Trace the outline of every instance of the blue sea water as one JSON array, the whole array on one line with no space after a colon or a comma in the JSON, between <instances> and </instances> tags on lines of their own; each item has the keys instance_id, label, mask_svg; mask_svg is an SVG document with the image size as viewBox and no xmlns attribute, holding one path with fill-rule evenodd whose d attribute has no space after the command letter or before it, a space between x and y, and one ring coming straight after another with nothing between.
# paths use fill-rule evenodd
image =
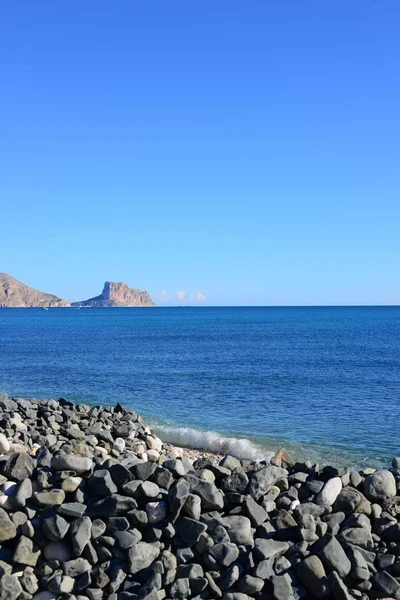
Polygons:
<instances>
[{"instance_id":1,"label":"blue sea water","mask_svg":"<svg viewBox=\"0 0 400 600\"><path fill-rule=\"evenodd\" d=\"M112 404L120 401L130 405L154 424L163 438L176 443L221 450L229 449L238 455L261 458L283 446L299 458L309 458L338 464L371 465L387 464L393 456L400 454L399 418L400 414L400 307L303 307L295 308L240 308L70 309L0 309L0 390L15 396L44 398L64 396L78 402Z\"/></svg>"}]
</instances>

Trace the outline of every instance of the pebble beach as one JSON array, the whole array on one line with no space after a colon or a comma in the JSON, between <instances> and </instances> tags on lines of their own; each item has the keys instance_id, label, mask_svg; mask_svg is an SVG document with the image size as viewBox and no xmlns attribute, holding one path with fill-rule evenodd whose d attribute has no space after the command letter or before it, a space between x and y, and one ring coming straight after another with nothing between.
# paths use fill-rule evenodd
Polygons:
<instances>
[{"instance_id":1,"label":"pebble beach","mask_svg":"<svg viewBox=\"0 0 400 600\"><path fill-rule=\"evenodd\" d=\"M400 458L386 469L351 470L306 462L296 464L283 449L278 450L270 462L242 460L231 455L219 456L164 444L134 411L119 404L104 407L75 404L66 400L28 400L0 395L0 600L162 600L166 599L283 600L330 598L337 600L380 598L400 598L400 495Z\"/></svg>"}]
</instances>

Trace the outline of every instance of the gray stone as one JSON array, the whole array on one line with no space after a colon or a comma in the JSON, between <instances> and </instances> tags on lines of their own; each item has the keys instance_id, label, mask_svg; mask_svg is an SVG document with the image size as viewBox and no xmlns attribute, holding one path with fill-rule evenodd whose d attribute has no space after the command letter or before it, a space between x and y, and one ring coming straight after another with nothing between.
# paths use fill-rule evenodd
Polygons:
<instances>
[{"instance_id":1,"label":"gray stone","mask_svg":"<svg viewBox=\"0 0 400 600\"><path fill-rule=\"evenodd\" d=\"M61 453L58 455L53 457L51 464L52 469L56 471L61 471L65 470L69 471L73 471L77 474L86 473L84 472L90 471L93 465L93 461L89 458L76 455L72 454Z\"/></svg>"},{"instance_id":2,"label":"gray stone","mask_svg":"<svg viewBox=\"0 0 400 600\"><path fill-rule=\"evenodd\" d=\"M280 480L286 478L288 474L286 470L272 465L270 465L254 473L250 479L249 488L249 494L257 501L264 495Z\"/></svg>"},{"instance_id":3,"label":"gray stone","mask_svg":"<svg viewBox=\"0 0 400 600\"><path fill-rule=\"evenodd\" d=\"M257 556L260 560L268 559L274 557L285 554L289 548L289 544L286 542L269 539L255 538L255 544L254 551Z\"/></svg>"},{"instance_id":4,"label":"gray stone","mask_svg":"<svg viewBox=\"0 0 400 600\"><path fill-rule=\"evenodd\" d=\"M311 515L314 517L320 517L325 514L326 510L324 506L319 506L311 502L307 502L297 506L294 511L294 514L300 516L307 515Z\"/></svg>"},{"instance_id":5,"label":"gray stone","mask_svg":"<svg viewBox=\"0 0 400 600\"><path fill-rule=\"evenodd\" d=\"M169 459L163 462L163 467L169 470L176 476L181 477L186 475L187 474L187 470L185 467L184 463L179 459Z\"/></svg>"},{"instance_id":6,"label":"gray stone","mask_svg":"<svg viewBox=\"0 0 400 600\"><path fill-rule=\"evenodd\" d=\"M336 501L334 507L335 512L341 511L347 515L355 512L368 515L371 515L371 504L361 492L351 487L346 487L342 489Z\"/></svg>"},{"instance_id":7,"label":"gray stone","mask_svg":"<svg viewBox=\"0 0 400 600\"><path fill-rule=\"evenodd\" d=\"M220 565L225 567L229 567L232 563L236 561L239 555L239 551L236 545L232 543L220 543L214 545L209 551L209 555Z\"/></svg>"},{"instance_id":8,"label":"gray stone","mask_svg":"<svg viewBox=\"0 0 400 600\"><path fill-rule=\"evenodd\" d=\"M389 470L379 469L367 477L364 482L364 489L367 497L373 500L384 500L391 497L396 496L396 482L394 476Z\"/></svg>"},{"instance_id":9,"label":"gray stone","mask_svg":"<svg viewBox=\"0 0 400 600\"><path fill-rule=\"evenodd\" d=\"M117 546L123 550L127 550L142 539L141 533L137 529L132 531L116 531L114 534L115 541L116 539Z\"/></svg>"},{"instance_id":10,"label":"gray stone","mask_svg":"<svg viewBox=\"0 0 400 600\"><path fill-rule=\"evenodd\" d=\"M75 502L67 503L62 504L58 510L58 514L65 516L69 518L73 518L75 519L83 516L87 509L86 505L81 503Z\"/></svg>"},{"instance_id":11,"label":"gray stone","mask_svg":"<svg viewBox=\"0 0 400 600\"><path fill-rule=\"evenodd\" d=\"M286 572L291 568L291 564L289 560L283 556L280 556L275 559L274 566L274 571L276 575L280 575L285 573Z\"/></svg>"},{"instance_id":12,"label":"gray stone","mask_svg":"<svg viewBox=\"0 0 400 600\"><path fill-rule=\"evenodd\" d=\"M222 522L223 526L225 527L229 535L230 541L238 545L253 545L253 538L251 528L251 523L248 517L238 515L231 516L223 517Z\"/></svg>"},{"instance_id":13,"label":"gray stone","mask_svg":"<svg viewBox=\"0 0 400 600\"><path fill-rule=\"evenodd\" d=\"M71 556L71 551L69 547L66 543L60 542L51 542L45 546L43 551L44 557L47 561L51 561L55 560L61 562L66 562L70 560Z\"/></svg>"},{"instance_id":14,"label":"gray stone","mask_svg":"<svg viewBox=\"0 0 400 600\"><path fill-rule=\"evenodd\" d=\"M310 555L298 564L297 569L297 574L299 579L310 593L317 598L323 598L330 594L325 570L321 561L316 555Z\"/></svg>"},{"instance_id":15,"label":"gray stone","mask_svg":"<svg viewBox=\"0 0 400 600\"><path fill-rule=\"evenodd\" d=\"M175 522L179 515L189 495L190 491L190 487L188 482L184 479L180 479L173 485L171 487L168 494L168 498L170 507L170 516L173 522Z\"/></svg>"},{"instance_id":16,"label":"gray stone","mask_svg":"<svg viewBox=\"0 0 400 600\"><path fill-rule=\"evenodd\" d=\"M35 463L29 454L23 453L19 453L15 452L10 455L7 461L4 466L3 471L4 474L7 478L18 482L30 477L32 474L35 467Z\"/></svg>"},{"instance_id":17,"label":"gray stone","mask_svg":"<svg viewBox=\"0 0 400 600\"><path fill-rule=\"evenodd\" d=\"M178 600L184 600L189 597L190 597L191 593L190 587L190 583L188 578L175 579L177 580L171 585L170 592L171 598Z\"/></svg>"},{"instance_id":18,"label":"gray stone","mask_svg":"<svg viewBox=\"0 0 400 600\"><path fill-rule=\"evenodd\" d=\"M42 528L43 532L48 539L54 542L57 542L64 538L67 533L69 529L69 524L64 518L57 514L45 519L42 523Z\"/></svg>"},{"instance_id":19,"label":"gray stone","mask_svg":"<svg viewBox=\"0 0 400 600\"><path fill-rule=\"evenodd\" d=\"M272 577L272 581L274 597L277 600L291 600L293 597L293 593L291 581L290 577L287 573L283 575L275 575Z\"/></svg>"},{"instance_id":20,"label":"gray stone","mask_svg":"<svg viewBox=\"0 0 400 600\"><path fill-rule=\"evenodd\" d=\"M400 598L400 585L397 580L393 577L386 571L382 571L375 574L373 578L373 582L377 588L384 592L388 596L396 599Z\"/></svg>"},{"instance_id":21,"label":"gray stone","mask_svg":"<svg viewBox=\"0 0 400 600\"><path fill-rule=\"evenodd\" d=\"M117 493L118 489L112 479L109 471L105 469L97 470L91 475L88 481L88 487L96 494L100 496L108 496Z\"/></svg>"},{"instance_id":22,"label":"gray stone","mask_svg":"<svg viewBox=\"0 0 400 600\"><path fill-rule=\"evenodd\" d=\"M231 471L233 471L241 467L241 461L236 458L230 455L227 455L220 461L219 466L229 469Z\"/></svg>"},{"instance_id":23,"label":"gray stone","mask_svg":"<svg viewBox=\"0 0 400 600\"><path fill-rule=\"evenodd\" d=\"M339 542L334 536L327 534L322 541L323 544L320 550L319 555L325 565L327 566L328 570L336 570L340 577L344 578L351 572L351 563L345 552Z\"/></svg>"},{"instance_id":24,"label":"gray stone","mask_svg":"<svg viewBox=\"0 0 400 600\"><path fill-rule=\"evenodd\" d=\"M240 592L247 594L251 596L259 592L263 589L264 585L264 581L262 578L256 577L250 575L246 575L238 582L238 588ZM271 578L273 576L271 573Z\"/></svg>"},{"instance_id":25,"label":"gray stone","mask_svg":"<svg viewBox=\"0 0 400 600\"><path fill-rule=\"evenodd\" d=\"M17 508L22 508L26 506L26 501L32 497L33 490L32 489L32 483L30 479L26 478L21 481L16 488L16 489L12 496L11 501L12 505Z\"/></svg>"},{"instance_id":26,"label":"gray stone","mask_svg":"<svg viewBox=\"0 0 400 600\"><path fill-rule=\"evenodd\" d=\"M218 580L218 584L221 590L228 590L233 587L235 583L239 580L241 572L238 564L233 563L231 566L226 569L222 575Z\"/></svg>"},{"instance_id":27,"label":"gray stone","mask_svg":"<svg viewBox=\"0 0 400 600\"><path fill-rule=\"evenodd\" d=\"M230 492L243 493L245 492L248 486L249 482L248 476L243 472L236 472L238 473L233 473L228 476L223 478L220 483L221 488L226 492Z\"/></svg>"},{"instance_id":28,"label":"gray stone","mask_svg":"<svg viewBox=\"0 0 400 600\"><path fill-rule=\"evenodd\" d=\"M4 575L0 581L0 596L1 600L17 600L22 592L23 590L21 585L16 575Z\"/></svg>"},{"instance_id":29,"label":"gray stone","mask_svg":"<svg viewBox=\"0 0 400 600\"><path fill-rule=\"evenodd\" d=\"M64 574L74 578L79 576L90 571L92 567L91 567L90 563L86 559L79 557L79 558L63 562L63 568Z\"/></svg>"},{"instance_id":30,"label":"gray stone","mask_svg":"<svg viewBox=\"0 0 400 600\"><path fill-rule=\"evenodd\" d=\"M189 494L184 505L183 509L187 516L192 519L199 520L201 516L201 501L200 497L194 494Z\"/></svg>"},{"instance_id":31,"label":"gray stone","mask_svg":"<svg viewBox=\"0 0 400 600\"><path fill-rule=\"evenodd\" d=\"M89 517L82 517L75 520L70 527L70 534L72 541L73 556L78 557L82 554L85 547L91 539L91 534L92 522Z\"/></svg>"},{"instance_id":32,"label":"gray stone","mask_svg":"<svg viewBox=\"0 0 400 600\"><path fill-rule=\"evenodd\" d=\"M355 527L342 530L338 537L339 541L354 544L352 545L358 546L367 550L371 550L374 545L370 531L364 528L360 527Z\"/></svg>"},{"instance_id":33,"label":"gray stone","mask_svg":"<svg viewBox=\"0 0 400 600\"><path fill-rule=\"evenodd\" d=\"M28 567L24 571L20 578L20 582L24 590L29 594L33 595L38 589L38 580L32 569Z\"/></svg>"},{"instance_id":34,"label":"gray stone","mask_svg":"<svg viewBox=\"0 0 400 600\"><path fill-rule=\"evenodd\" d=\"M348 591L347 587L338 574L334 571L329 574L328 578L328 582L331 590L333 594L335 600L353 600L354 596L350 595Z\"/></svg>"},{"instance_id":35,"label":"gray stone","mask_svg":"<svg viewBox=\"0 0 400 600\"><path fill-rule=\"evenodd\" d=\"M137 504L134 498L129 497L118 494L113 494L91 504L87 508L87 514L91 517L111 517L125 514L131 510L137 508Z\"/></svg>"},{"instance_id":36,"label":"gray stone","mask_svg":"<svg viewBox=\"0 0 400 600\"><path fill-rule=\"evenodd\" d=\"M156 498L160 492L160 489L158 485L154 483L149 481L144 481L140 486L141 491L144 497L151 498Z\"/></svg>"},{"instance_id":37,"label":"gray stone","mask_svg":"<svg viewBox=\"0 0 400 600\"><path fill-rule=\"evenodd\" d=\"M269 519L268 512L261 506L248 494L245 499L244 506L245 511L251 522L254 527L257 527Z\"/></svg>"},{"instance_id":38,"label":"gray stone","mask_svg":"<svg viewBox=\"0 0 400 600\"><path fill-rule=\"evenodd\" d=\"M352 567L351 568L351 577L356 580L365 581L369 580L371 576L371 573L368 567L367 561L365 559L362 553L355 547L349 545L347 548Z\"/></svg>"},{"instance_id":39,"label":"gray stone","mask_svg":"<svg viewBox=\"0 0 400 600\"><path fill-rule=\"evenodd\" d=\"M56 506L54 505L62 504L65 498L65 492L61 489L52 489L48 491L36 492L33 495L34 501L39 505L45 507Z\"/></svg>"},{"instance_id":40,"label":"gray stone","mask_svg":"<svg viewBox=\"0 0 400 600\"><path fill-rule=\"evenodd\" d=\"M0 542L5 542L15 538L17 533L17 529L14 523L12 522L7 513L4 509L0 508Z\"/></svg>"},{"instance_id":41,"label":"gray stone","mask_svg":"<svg viewBox=\"0 0 400 600\"><path fill-rule=\"evenodd\" d=\"M199 541L201 534L207 530L207 525L198 521L191 519L187 517L180 517L176 523L176 528L178 533L188 546L190 547Z\"/></svg>"},{"instance_id":42,"label":"gray stone","mask_svg":"<svg viewBox=\"0 0 400 600\"><path fill-rule=\"evenodd\" d=\"M191 492L197 495L201 498L202 507L206 510L221 510L224 506L224 498L222 492L218 489L214 483L201 480L192 475L188 475L187 480L189 484Z\"/></svg>"},{"instance_id":43,"label":"gray stone","mask_svg":"<svg viewBox=\"0 0 400 600\"><path fill-rule=\"evenodd\" d=\"M159 548L151 544L141 541L129 549L129 572L133 575L146 568L149 567L158 556L160 551L159 552Z\"/></svg>"},{"instance_id":44,"label":"gray stone","mask_svg":"<svg viewBox=\"0 0 400 600\"><path fill-rule=\"evenodd\" d=\"M34 548L32 540L24 536L21 536L18 543L14 553L13 558L14 563L20 564L28 566L35 567L39 558L40 554L40 548Z\"/></svg>"}]
</instances>

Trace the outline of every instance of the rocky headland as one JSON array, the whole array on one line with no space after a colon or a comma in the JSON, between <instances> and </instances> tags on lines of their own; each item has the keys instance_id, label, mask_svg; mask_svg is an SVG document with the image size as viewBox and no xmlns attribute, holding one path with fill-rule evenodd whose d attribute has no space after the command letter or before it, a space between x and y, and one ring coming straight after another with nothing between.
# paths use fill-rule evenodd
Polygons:
<instances>
[{"instance_id":1,"label":"rocky headland","mask_svg":"<svg viewBox=\"0 0 400 600\"><path fill-rule=\"evenodd\" d=\"M27 308L76 307L154 307L155 305L149 293L135 288L130 288L127 284L112 282L105 282L103 290L99 296L83 301L70 303L52 294L44 293L22 283L9 275L4 273L0 273L0 308Z\"/></svg>"},{"instance_id":2,"label":"rocky headland","mask_svg":"<svg viewBox=\"0 0 400 600\"><path fill-rule=\"evenodd\" d=\"M68 307L69 303L54 295L42 292L24 284L6 273L0 273L0 307L25 308L29 308Z\"/></svg>"},{"instance_id":3,"label":"rocky headland","mask_svg":"<svg viewBox=\"0 0 400 600\"><path fill-rule=\"evenodd\" d=\"M98 296L85 301L72 303L71 306L76 307L154 307L155 305L148 292L133 288L131 288L126 284L106 281L102 293Z\"/></svg>"},{"instance_id":4,"label":"rocky headland","mask_svg":"<svg viewBox=\"0 0 400 600\"><path fill-rule=\"evenodd\" d=\"M400 459L394 458L391 468L355 470L295 462L281 449L269 463L243 460L228 455L217 461L206 455L191 461L184 452L162 442L134 411L119 404L109 407L74 404L66 400L27 400L0 395L0 600L182 600L186 599L263 600L400 598Z\"/></svg>"}]
</instances>

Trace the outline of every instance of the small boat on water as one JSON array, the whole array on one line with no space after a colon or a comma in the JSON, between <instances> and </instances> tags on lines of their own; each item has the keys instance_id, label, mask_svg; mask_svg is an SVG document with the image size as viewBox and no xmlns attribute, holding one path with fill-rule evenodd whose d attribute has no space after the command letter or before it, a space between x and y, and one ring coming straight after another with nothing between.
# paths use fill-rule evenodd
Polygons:
<instances>
[{"instance_id":1,"label":"small boat on water","mask_svg":"<svg viewBox=\"0 0 400 600\"><path fill-rule=\"evenodd\" d=\"M48 309L48 307L42 307L42 311L43 310L47 311Z\"/></svg>"}]
</instances>

